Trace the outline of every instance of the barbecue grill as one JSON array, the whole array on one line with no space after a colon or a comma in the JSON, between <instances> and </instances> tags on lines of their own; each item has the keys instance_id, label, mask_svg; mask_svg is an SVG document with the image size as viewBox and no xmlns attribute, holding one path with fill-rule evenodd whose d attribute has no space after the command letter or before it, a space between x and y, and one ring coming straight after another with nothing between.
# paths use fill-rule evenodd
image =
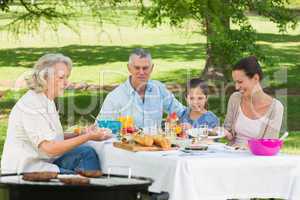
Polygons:
<instances>
[{"instance_id":1,"label":"barbecue grill","mask_svg":"<svg viewBox=\"0 0 300 200\"><path fill-rule=\"evenodd\" d=\"M22 175L1 175L0 180L0 190L2 190L3 200L77 200L138 200L143 199L143 194L148 193L148 188L153 182L151 179L139 177L131 177L115 175L105 175L99 178L89 178L91 183L84 185L69 185L62 183L57 179L52 179L48 182L38 182L26 181L22 179Z\"/></svg>"}]
</instances>

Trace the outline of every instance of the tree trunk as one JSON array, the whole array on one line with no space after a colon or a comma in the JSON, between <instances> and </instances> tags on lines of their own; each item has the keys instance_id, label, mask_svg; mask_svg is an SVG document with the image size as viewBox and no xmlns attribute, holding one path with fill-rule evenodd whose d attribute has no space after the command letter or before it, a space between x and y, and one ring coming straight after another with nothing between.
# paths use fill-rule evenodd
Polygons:
<instances>
[{"instance_id":1,"label":"tree trunk","mask_svg":"<svg viewBox=\"0 0 300 200\"><path fill-rule=\"evenodd\" d=\"M229 65L226 58L219 52L223 50L225 51L225 47L222 47L218 41L219 37L220 38L225 36L221 34L227 34L230 30L230 20L229 16L226 11L229 5L229 0L216 0L211 3L215 5L213 6L208 5L208 8L212 10L206 16L204 25L207 37L207 44L206 51L207 57L205 66L200 76L204 79L221 80L226 82L228 78L226 75L226 71Z\"/></svg>"}]
</instances>

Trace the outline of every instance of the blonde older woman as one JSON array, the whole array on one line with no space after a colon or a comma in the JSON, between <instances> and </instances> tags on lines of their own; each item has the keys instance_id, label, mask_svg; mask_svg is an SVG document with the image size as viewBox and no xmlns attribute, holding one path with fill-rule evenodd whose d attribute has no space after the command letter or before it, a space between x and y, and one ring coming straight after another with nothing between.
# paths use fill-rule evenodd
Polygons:
<instances>
[{"instance_id":1,"label":"blonde older woman","mask_svg":"<svg viewBox=\"0 0 300 200\"><path fill-rule=\"evenodd\" d=\"M90 140L95 140L97 141L106 139L110 137L110 133L104 129L97 129L93 126L89 127L85 130L85 134L80 135L68 139L64 139L63 131L55 105L53 100L58 96L62 95L72 68L72 63L71 59L61 54L46 54L39 59L34 67L33 75L26 80L30 89L16 104L13 108L9 117L8 128L1 163L1 167L2 173L17 173L35 171L51 171L63 173L73 173L78 170L100 170L100 165L97 155L91 147L80 145Z\"/></svg>"}]
</instances>

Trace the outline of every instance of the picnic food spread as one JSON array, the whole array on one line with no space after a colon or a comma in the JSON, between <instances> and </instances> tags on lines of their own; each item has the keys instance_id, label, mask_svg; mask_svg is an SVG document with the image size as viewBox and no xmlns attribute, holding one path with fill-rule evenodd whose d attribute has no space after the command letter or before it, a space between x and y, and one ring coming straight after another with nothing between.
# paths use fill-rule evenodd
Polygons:
<instances>
[{"instance_id":1,"label":"picnic food spread","mask_svg":"<svg viewBox=\"0 0 300 200\"><path fill-rule=\"evenodd\" d=\"M174 135L180 137L185 137L186 134L185 133L180 124L179 118L178 117L176 113L174 112L167 116L165 126L165 131L168 132L169 132Z\"/></svg>"},{"instance_id":2,"label":"picnic food spread","mask_svg":"<svg viewBox=\"0 0 300 200\"><path fill-rule=\"evenodd\" d=\"M145 146L149 146L149 147L153 145L154 141L154 138L153 137L149 135L145 135L135 134L136 135L132 135L134 136L132 137L135 142L140 145Z\"/></svg>"},{"instance_id":3,"label":"picnic food spread","mask_svg":"<svg viewBox=\"0 0 300 200\"><path fill-rule=\"evenodd\" d=\"M120 148L131 151L153 151L166 150L170 150L171 148L171 144L170 140L162 135L157 135L159 134L154 135L150 135L144 134L141 130L130 135L123 135L123 136L120 142L114 142L114 146Z\"/></svg>"},{"instance_id":4,"label":"picnic food spread","mask_svg":"<svg viewBox=\"0 0 300 200\"><path fill-rule=\"evenodd\" d=\"M199 140L193 142L193 140L190 141L188 137L188 133L192 131L183 128L176 113L171 113L166 119L164 131L158 128L153 131L139 129L134 126L134 122L132 117L128 116L124 116L119 118L119 119L122 124L122 128L120 132L120 142L114 142L114 147L120 148L131 151L155 151L170 150L172 144L179 147L184 147L188 145L187 143L191 143L192 145L199 144L204 144L213 143L213 140L209 140L204 138L198 138ZM207 130L206 137L217 137L220 135L214 130ZM196 137L199 133L200 129L195 129L196 133L191 136Z\"/></svg>"},{"instance_id":5,"label":"picnic food spread","mask_svg":"<svg viewBox=\"0 0 300 200\"><path fill-rule=\"evenodd\" d=\"M163 148L163 149L167 149L171 148L171 142L166 138L160 135L155 135L154 137L153 135L154 144Z\"/></svg>"}]
</instances>

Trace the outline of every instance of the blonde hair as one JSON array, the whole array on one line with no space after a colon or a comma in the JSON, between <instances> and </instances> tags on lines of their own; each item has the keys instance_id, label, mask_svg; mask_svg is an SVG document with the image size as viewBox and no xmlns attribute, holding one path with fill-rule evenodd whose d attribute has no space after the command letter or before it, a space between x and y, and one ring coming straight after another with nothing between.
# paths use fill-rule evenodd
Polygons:
<instances>
[{"instance_id":1,"label":"blonde hair","mask_svg":"<svg viewBox=\"0 0 300 200\"><path fill-rule=\"evenodd\" d=\"M58 63L64 63L68 68L70 72L72 68L72 61L69 57L65 56L62 54L45 54L45 55L39 58L39 59L34 66L33 71L29 76L25 78L25 80L29 89L33 90L38 93L43 92L47 87L47 83L46 79L45 79L51 70L53 70L53 66L57 64Z\"/></svg>"}]
</instances>

